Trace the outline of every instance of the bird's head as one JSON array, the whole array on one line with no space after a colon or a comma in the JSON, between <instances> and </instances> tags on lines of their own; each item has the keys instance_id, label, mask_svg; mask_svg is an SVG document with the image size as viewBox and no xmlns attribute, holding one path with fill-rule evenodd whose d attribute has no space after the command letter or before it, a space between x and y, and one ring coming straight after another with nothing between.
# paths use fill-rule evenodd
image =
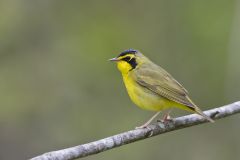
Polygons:
<instances>
[{"instance_id":1,"label":"bird's head","mask_svg":"<svg viewBox=\"0 0 240 160\"><path fill-rule=\"evenodd\" d=\"M128 49L130 50L126 50L119 54L117 57L110 59L110 61L113 61L117 63L117 66L120 72L124 74L125 74L135 69L141 65L144 61L145 57L138 51L133 49Z\"/></svg>"}]
</instances>

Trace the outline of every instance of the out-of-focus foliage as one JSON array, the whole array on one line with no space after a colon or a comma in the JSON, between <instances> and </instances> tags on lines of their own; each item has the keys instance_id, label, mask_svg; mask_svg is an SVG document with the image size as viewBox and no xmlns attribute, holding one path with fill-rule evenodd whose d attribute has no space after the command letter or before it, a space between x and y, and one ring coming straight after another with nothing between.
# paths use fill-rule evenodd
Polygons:
<instances>
[{"instance_id":1,"label":"out-of-focus foliage","mask_svg":"<svg viewBox=\"0 0 240 160\"><path fill-rule=\"evenodd\" d=\"M36 1L24 0L0 0L0 139L0 159L26 159L48 151L55 150L91 141L131 129L147 120L154 113L141 110L134 106L128 98L119 73L114 65L106 60L129 48L138 49L168 71L188 89L193 100L203 109L214 107L239 100L240 68L240 42L240 2L236 0L199 0L185 1L154 0L150 1L138 0L103 1L93 0L66 1L54 0L40 0ZM129 159L133 160L152 159L217 160L236 160L240 158L240 135L239 115L218 121L214 124L207 124L171 133L126 146L87 158L93 160L116 160ZM175 110L176 115L188 113Z\"/></svg>"}]
</instances>

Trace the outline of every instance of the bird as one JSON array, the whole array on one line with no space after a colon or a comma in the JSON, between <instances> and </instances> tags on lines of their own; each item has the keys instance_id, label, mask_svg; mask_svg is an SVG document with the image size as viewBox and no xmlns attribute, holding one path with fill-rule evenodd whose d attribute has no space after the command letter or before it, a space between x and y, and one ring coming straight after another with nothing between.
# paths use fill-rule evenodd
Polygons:
<instances>
[{"instance_id":1,"label":"bird","mask_svg":"<svg viewBox=\"0 0 240 160\"><path fill-rule=\"evenodd\" d=\"M215 121L202 112L200 108L189 98L189 94L187 90L165 70L158 65L153 62L139 51L134 49L129 49L122 52L116 57L109 60L117 63L117 67L121 74L127 91L130 98L136 105L142 109L148 110L156 112L147 122L140 126L135 128L144 128L148 126L158 115L162 111L168 109L177 108L191 112L196 113L200 115L210 122L214 122ZM169 111L164 117L163 121L170 120Z\"/></svg>"}]
</instances>

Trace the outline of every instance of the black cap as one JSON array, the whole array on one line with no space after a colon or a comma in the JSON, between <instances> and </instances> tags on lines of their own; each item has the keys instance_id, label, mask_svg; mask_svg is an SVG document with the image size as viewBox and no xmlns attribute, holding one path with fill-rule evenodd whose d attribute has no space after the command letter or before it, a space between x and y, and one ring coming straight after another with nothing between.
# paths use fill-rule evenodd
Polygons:
<instances>
[{"instance_id":1,"label":"black cap","mask_svg":"<svg viewBox=\"0 0 240 160\"><path fill-rule=\"evenodd\" d=\"M133 49L129 49L127 50L126 50L120 53L118 57L119 57L129 54L135 54L139 51Z\"/></svg>"}]
</instances>

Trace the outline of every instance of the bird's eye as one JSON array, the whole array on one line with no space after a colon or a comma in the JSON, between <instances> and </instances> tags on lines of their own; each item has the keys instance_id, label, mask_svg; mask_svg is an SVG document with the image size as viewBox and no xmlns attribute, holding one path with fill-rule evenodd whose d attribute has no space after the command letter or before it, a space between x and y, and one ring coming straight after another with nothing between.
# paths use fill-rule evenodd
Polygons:
<instances>
[{"instance_id":1,"label":"bird's eye","mask_svg":"<svg viewBox=\"0 0 240 160\"><path fill-rule=\"evenodd\" d=\"M125 57L121 60L128 62L132 59L128 56L126 57Z\"/></svg>"},{"instance_id":2,"label":"bird's eye","mask_svg":"<svg viewBox=\"0 0 240 160\"><path fill-rule=\"evenodd\" d=\"M121 60L126 62L130 64L132 67L131 71L132 70L135 69L137 65L136 59L137 58L128 56L121 59Z\"/></svg>"}]
</instances>

